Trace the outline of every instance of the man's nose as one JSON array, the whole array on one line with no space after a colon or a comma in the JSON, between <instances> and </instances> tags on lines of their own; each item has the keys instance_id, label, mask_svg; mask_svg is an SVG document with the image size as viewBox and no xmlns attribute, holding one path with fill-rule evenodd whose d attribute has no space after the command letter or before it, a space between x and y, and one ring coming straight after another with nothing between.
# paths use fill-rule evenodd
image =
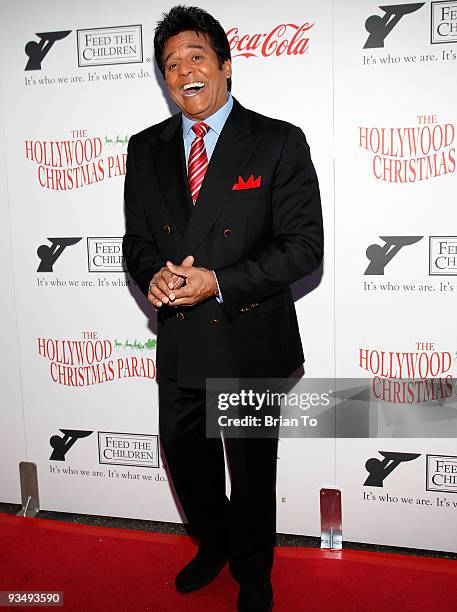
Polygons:
<instances>
[{"instance_id":1,"label":"man's nose","mask_svg":"<svg viewBox=\"0 0 457 612\"><path fill-rule=\"evenodd\" d=\"M179 65L179 72L181 76L186 76L192 72L193 66L192 68L192 63L188 61L182 61Z\"/></svg>"}]
</instances>

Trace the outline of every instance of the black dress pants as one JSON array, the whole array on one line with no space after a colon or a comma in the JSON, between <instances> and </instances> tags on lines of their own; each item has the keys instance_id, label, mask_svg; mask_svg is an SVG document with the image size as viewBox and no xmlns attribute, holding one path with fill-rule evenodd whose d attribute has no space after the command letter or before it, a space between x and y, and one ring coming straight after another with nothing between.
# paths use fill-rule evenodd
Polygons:
<instances>
[{"instance_id":1,"label":"black dress pants","mask_svg":"<svg viewBox=\"0 0 457 612\"><path fill-rule=\"evenodd\" d=\"M206 438L205 390L178 387L177 381L161 376L159 383L159 429L161 442L175 490L187 519L189 532L200 540L200 550L216 556L228 556L231 573L241 585L254 585L269 579L273 563L276 528L276 502L277 438L225 438L225 446L231 480L230 501L225 494L225 469L223 443L221 438Z\"/></svg>"}]
</instances>

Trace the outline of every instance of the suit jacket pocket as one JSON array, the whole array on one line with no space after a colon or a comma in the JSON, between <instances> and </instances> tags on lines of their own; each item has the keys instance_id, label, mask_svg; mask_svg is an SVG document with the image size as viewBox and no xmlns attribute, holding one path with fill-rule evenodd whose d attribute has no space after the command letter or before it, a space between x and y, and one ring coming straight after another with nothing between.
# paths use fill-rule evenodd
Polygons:
<instances>
[{"instance_id":1,"label":"suit jacket pocket","mask_svg":"<svg viewBox=\"0 0 457 612\"><path fill-rule=\"evenodd\" d=\"M254 198L263 196L266 190L264 185L258 188L234 190L233 189L230 191L227 199L230 201L236 201Z\"/></svg>"},{"instance_id":2,"label":"suit jacket pocket","mask_svg":"<svg viewBox=\"0 0 457 612\"><path fill-rule=\"evenodd\" d=\"M282 292L261 302L257 303L248 304L246 310L241 312L240 316L248 318L256 317L262 314L277 311L286 308L289 300L288 293Z\"/></svg>"}]
</instances>

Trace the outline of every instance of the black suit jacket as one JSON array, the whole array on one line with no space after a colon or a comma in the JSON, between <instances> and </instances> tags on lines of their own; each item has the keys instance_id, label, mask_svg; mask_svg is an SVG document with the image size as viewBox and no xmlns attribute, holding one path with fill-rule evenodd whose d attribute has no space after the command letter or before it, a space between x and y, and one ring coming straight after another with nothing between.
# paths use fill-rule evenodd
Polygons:
<instances>
[{"instance_id":1,"label":"black suit jacket","mask_svg":"<svg viewBox=\"0 0 457 612\"><path fill-rule=\"evenodd\" d=\"M126 232L123 243L124 254L129 272L146 296L153 275L169 260L179 264L187 254L195 257L195 265L215 270L223 298L223 305L213 298L192 307L161 307L158 314L157 371L178 380L182 386L205 388L205 377L286 377L304 362L295 309L289 285L317 268L321 261L323 250L323 229L318 183L306 140L300 129L288 123L266 117L246 109L234 99L234 105L221 133L210 161L196 205L192 204L187 180L180 113L131 137L129 141L125 187ZM246 181L250 175L261 179L259 188L234 190L233 186L241 177Z\"/></svg>"}]
</instances>

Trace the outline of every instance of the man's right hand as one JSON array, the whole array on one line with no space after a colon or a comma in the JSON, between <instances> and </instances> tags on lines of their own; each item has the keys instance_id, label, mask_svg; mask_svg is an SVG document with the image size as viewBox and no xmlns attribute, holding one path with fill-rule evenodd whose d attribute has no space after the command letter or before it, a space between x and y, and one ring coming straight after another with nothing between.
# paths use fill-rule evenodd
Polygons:
<instances>
[{"instance_id":1,"label":"man's right hand","mask_svg":"<svg viewBox=\"0 0 457 612\"><path fill-rule=\"evenodd\" d=\"M185 282L185 277L174 274L170 271L168 267L164 266L154 275L149 285L148 300L154 307L158 308L165 304L167 304L175 299L174 290L181 288ZM186 267L191 267L194 262L194 257L189 255L182 261L181 266Z\"/></svg>"}]
</instances>

